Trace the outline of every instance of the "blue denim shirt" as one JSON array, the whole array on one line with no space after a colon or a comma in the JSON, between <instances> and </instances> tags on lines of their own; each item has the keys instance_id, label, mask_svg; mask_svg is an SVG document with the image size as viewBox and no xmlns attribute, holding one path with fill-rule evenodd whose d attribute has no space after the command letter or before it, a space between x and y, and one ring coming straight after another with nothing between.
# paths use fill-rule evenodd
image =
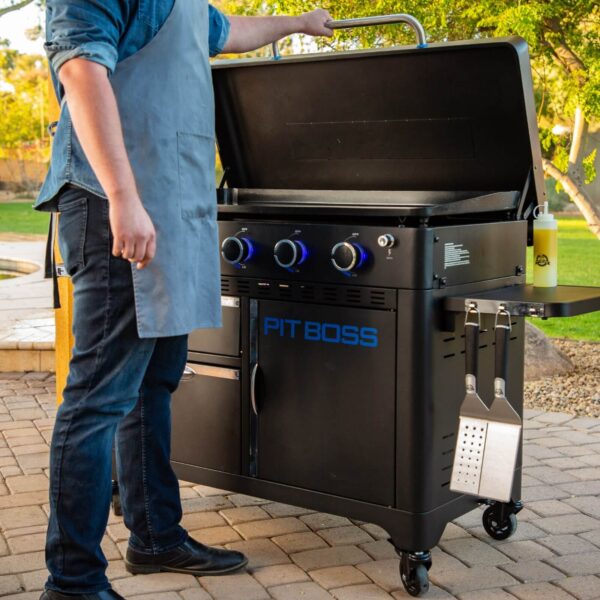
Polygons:
<instances>
[{"instance_id":1,"label":"blue denim shirt","mask_svg":"<svg viewBox=\"0 0 600 600\"><path fill-rule=\"evenodd\" d=\"M175 0L48 0L46 4L46 49L58 100L62 99L63 91L58 81L57 74L61 66L70 59L82 57L103 65L112 73L117 63L134 54L151 41L164 23L172 10ZM66 159L70 144L79 145L73 131L60 131L60 125L53 145L50 169L34 207L43 210L57 210L51 201L65 183L73 183L94 192L101 193L88 165ZM221 52L229 35L230 23L226 16L209 4L209 52L212 57Z\"/></svg>"},{"instance_id":2,"label":"blue denim shirt","mask_svg":"<svg viewBox=\"0 0 600 600\"><path fill-rule=\"evenodd\" d=\"M57 74L62 64L73 58L80 57L105 65L112 74L117 63L138 51L152 39L166 20L172 9L175 0L48 0L46 14L46 39L45 48L50 62L53 75ZM229 33L230 25L227 17L213 6L209 4L209 47L211 56L215 56L223 49Z\"/></svg>"}]
</instances>

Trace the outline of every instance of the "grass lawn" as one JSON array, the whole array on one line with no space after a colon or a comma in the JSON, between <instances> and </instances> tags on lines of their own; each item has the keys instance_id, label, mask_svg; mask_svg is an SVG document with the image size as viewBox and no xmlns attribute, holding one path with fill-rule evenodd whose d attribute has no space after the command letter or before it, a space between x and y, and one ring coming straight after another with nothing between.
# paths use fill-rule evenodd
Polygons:
<instances>
[{"instance_id":1,"label":"grass lawn","mask_svg":"<svg viewBox=\"0 0 600 600\"><path fill-rule=\"evenodd\" d=\"M4 202L0 204L0 233L35 234L46 234L48 230L49 217L48 213L43 213L32 210L30 202Z\"/></svg>"},{"instance_id":2,"label":"grass lawn","mask_svg":"<svg viewBox=\"0 0 600 600\"><path fill-rule=\"evenodd\" d=\"M560 217L559 222L559 271L558 276L559 284L574 285L600 286L600 242L588 230L583 219L576 217ZM0 203L0 233L4 232L34 234L46 234L48 226L48 214L34 211L28 202L12 203ZM533 318L532 322L550 336L587 340L600 341L600 312L568 318L558 318L545 321ZM532 281L532 249L528 248L527 261L528 282Z\"/></svg>"},{"instance_id":3,"label":"grass lawn","mask_svg":"<svg viewBox=\"0 0 600 600\"><path fill-rule=\"evenodd\" d=\"M600 241L590 233L583 219L576 217L561 217L558 223L559 231L558 240L559 244L558 255L558 285L573 285L600 286ZM549 319L545 321L538 319L531 319L532 323L541 329L549 336L585 340L600 341L600 311L590 314L573 317ZM533 254L532 249L528 247L527 264L527 281L531 284L533 276Z\"/></svg>"}]
</instances>

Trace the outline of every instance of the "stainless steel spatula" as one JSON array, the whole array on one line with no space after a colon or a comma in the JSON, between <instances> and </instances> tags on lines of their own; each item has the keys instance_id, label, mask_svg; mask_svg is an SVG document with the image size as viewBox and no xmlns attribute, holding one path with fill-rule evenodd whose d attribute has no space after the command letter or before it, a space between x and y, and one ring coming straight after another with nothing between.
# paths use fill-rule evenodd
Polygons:
<instances>
[{"instance_id":1,"label":"stainless steel spatula","mask_svg":"<svg viewBox=\"0 0 600 600\"><path fill-rule=\"evenodd\" d=\"M480 320L479 312L475 306L471 306L467 311L465 322L465 361L466 373L465 378L466 394L461 406L458 436L455 451L450 487L452 491L475 495L479 495L479 491L486 438L487 436L489 410L477 393L478 360Z\"/></svg>"},{"instance_id":2,"label":"stainless steel spatula","mask_svg":"<svg viewBox=\"0 0 600 600\"><path fill-rule=\"evenodd\" d=\"M495 339L495 366L494 399L489 411L489 418L479 492L482 497L506 502L510 501L513 483L515 466L521 439L522 425L521 419L508 401L505 394L508 362L508 349L511 327L510 316L506 310L502 309L496 314Z\"/></svg>"},{"instance_id":3,"label":"stainless steel spatula","mask_svg":"<svg viewBox=\"0 0 600 600\"><path fill-rule=\"evenodd\" d=\"M505 502L510 500L517 454L519 448L522 425L520 418L509 403L505 396L508 345L510 332L510 316L503 308L496 317L495 340L496 344L495 363L494 400L489 410L476 392L476 381L479 323L473 321L473 315L479 316L475 307L471 307L468 312L465 324L466 356L467 373L466 377L467 393L461 407L459 432L455 454L450 490ZM506 317L506 323L499 322L502 317Z\"/></svg>"}]
</instances>

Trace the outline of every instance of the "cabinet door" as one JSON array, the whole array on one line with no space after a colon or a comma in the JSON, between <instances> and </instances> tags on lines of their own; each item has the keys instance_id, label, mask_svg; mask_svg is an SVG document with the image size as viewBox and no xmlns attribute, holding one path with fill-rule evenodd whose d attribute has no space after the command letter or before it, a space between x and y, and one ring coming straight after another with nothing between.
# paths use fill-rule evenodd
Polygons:
<instances>
[{"instance_id":1,"label":"cabinet door","mask_svg":"<svg viewBox=\"0 0 600 600\"><path fill-rule=\"evenodd\" d=\"M241 444L240 433L240 371L235 369L188 363L178 389L173 396L172 407L172 448L171 457L173 461L236 474L240 473Z\"/></svg>"},{"instance_id":2,"label":"cabinet door","mask_svg":"<svg viewBox=\"0 0 600 600\"><path fill-rule=\"evenodd\" d=\"M260 301L258 311L256 402L258 411L257 448L258 476L263 479L384 505L393 505L395 478L395 312L388 311L269 301Z\"/></svg>"}]
</instances>

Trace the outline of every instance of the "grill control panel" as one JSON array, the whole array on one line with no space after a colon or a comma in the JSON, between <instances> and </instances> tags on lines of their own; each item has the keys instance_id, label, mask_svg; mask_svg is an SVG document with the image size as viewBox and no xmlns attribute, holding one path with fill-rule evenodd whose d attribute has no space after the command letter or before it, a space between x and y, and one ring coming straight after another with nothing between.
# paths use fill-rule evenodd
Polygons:
<instances>
[{"instance_id":1,"label":"grill control panel","mask_svg":"<svg viewBox=\"0 0 600 600\"><path fill-rule=\"evenodd\" d=\"M220 220L219 227L222 275L250 278L336 283L346 285L392 287L410 289L429 289L515 275L516 268L524 263L526 229L521 222L504 222L428 228L325 223L284 223L273 221L248 220L244 221ZM506 239L518 239L521 235L523 243L506 244Z\"/></svg>"}]
</instances>

